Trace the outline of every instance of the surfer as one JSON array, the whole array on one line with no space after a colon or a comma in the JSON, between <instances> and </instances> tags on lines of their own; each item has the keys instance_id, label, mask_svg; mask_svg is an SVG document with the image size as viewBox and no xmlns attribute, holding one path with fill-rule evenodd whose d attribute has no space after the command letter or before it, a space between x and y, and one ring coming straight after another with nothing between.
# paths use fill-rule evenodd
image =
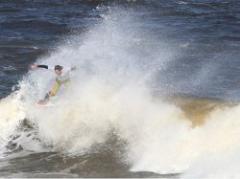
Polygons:
<instances>
[{"instance_id":1,"label":"surfer","mask_svg":"<svg viewBox=\"0 0 240 179\"><path fill-rule=\"evenodd\" d=\"M47 104L50 98L50 97L55 96L58 92L61 86L68 83L70 80L70 72L76 69L76 67L69 68L65 68L65 67L58 65L53 66L55 67L50 67L47 65L41 65L33 64L29 67L33 70L38 68L42 68L55 71L56 76L55 81L49 92L45 95L44 99L38 101L38 104L45 105L43 104Z\"/></svg>"}]
</instances>

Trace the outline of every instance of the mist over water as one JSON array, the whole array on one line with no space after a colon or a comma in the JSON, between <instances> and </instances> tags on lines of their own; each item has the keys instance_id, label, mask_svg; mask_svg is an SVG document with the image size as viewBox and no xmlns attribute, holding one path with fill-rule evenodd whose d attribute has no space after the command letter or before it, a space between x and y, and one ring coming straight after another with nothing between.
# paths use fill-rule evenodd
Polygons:
<instances>
[{"instance_id":1,"label":"mist over water","mask_svg":"<svg viewBox=\"0 0 240 179\"><path fill-rule=\"evenodd\" d=\"M195 61L197 66L190 60L181 64L181 60L189 54L194 43L188 49L189 43L180 43L179 39L174 40L167 36L172 29L163 24L161 33L158 37L151 29L146 28L148 22L144 18L145 12L137 12L133 9L120 6L109 7L103 6L97 6L96 11L100 12L100 18L83 33L77 33L67 36L57 44L55 49L37 59L36 63L51 65L61 64L65 67L74 66L78 69L72 73L71 83L60 91L58 95L50 100L53 105L45 107L36 105L36 101L44 97L54 80L53 72L43 70L29 71L19 82L18 89L0 101L0 125L3 130L0 131L0 137L1 157L13 158L26 155L47 152L47 160L56 157L56 161L62 161L57 156L51 157L51 151L65 156L65 161L79 165L76 169L78 176L84 176L84 166L96 153L106 158L101 146L108 152L113 152L117 161L114 169L123 167L120 173L130 177L131 172L152 172L156 174L171 174L180 173L179 178L205 178L238 177L239 152L238 151L240 142L238 138L240 126L238 118L240 110L238 104L233 105L217 103L216 107L208 109L204 117L204 122L200 125L194 127L189 114L192 107L185 109L175 101L167 99L168 95L185 94L200 96L210 96L215 89L211 85L222 64L216 65L216 61L204 63L208 58L204 59L203 62ZM72 165L58 171L72 175ZM214 98L222 94L221 89L209 97ZM94 162L87 167L95 171L95 163L100 164L93 159ZM183 65L187 71L179 73ZM193 101L193 109L198 100ZM196 93L201 89L203 93ZM211 100L206 106L211 105ZM229 164L227 169L225 163ZM111 148L116 145L116 149Z\"/></svg>"},{"instance_id":2,"label":"mist over water","mask_svg":"<svg viewBox=\"0 0 240 179\"><path fill-rule=\"evenodd\" d=\"M138 133L131 130L136 125L152 118L152 112L159 113L157 104L154 104L151 92L150 85L154 76L155 72L161 68L167 60L171 60L172 53L167 53L163 44L160 51L154 52L143 44L150 40L155 41L142 35L140 30L133 29L128 25L135 21L140 19L132 19L130 11L128 17L123 19L119 18L127 11L115 8L107 13L103 18L102 23L92 29L84 36L80 42L75 43L74 47L62 46L54 53L49 57L41 59L41 63L53 64L60 64L66 66L76 66L77 70L73 74L71 85L60 94L58 99L53 99L56 105L48 109L32 106L32 103L42 96L47 91L44 90L49 73L41 70L37 72L31 72L23 84L27 83L22 90L27 91L26 102L29 118L37 122L41 132L38 134L57 149L72 153L80 153L84 150L88 150L94 143L103 143L107 138L108 133L112 130L117 132L120 138L127 140ZM38 86L32 85L38 80ZM67 128L66 132L63 133L59 132ZM129 134L128 130L133 131ZM173 109L168 109L175 111L174 106ZM169 108L167 104L165 108ZM151 54L151 57L146 54Z\"/></svg>"}]
</instances>

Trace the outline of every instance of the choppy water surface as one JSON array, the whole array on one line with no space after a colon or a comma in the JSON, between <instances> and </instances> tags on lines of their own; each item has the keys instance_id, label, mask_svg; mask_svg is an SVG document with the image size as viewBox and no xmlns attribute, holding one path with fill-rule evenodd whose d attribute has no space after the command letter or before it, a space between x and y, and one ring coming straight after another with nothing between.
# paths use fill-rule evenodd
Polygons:
<instances>
[{"instance_id":1,"label":"choppy water surface","mask_svg":"<svg viewBox=\"0 0 240 179\"><path fill-rule=\"evenodd\" d=\"M239 30L240 18L239 1L208 0L200 1L194 0L184 1L140 0L118 1L96 0L76 1L72 0L36 1L20 0L4 1L0 2L0 125L0 175L4 177L151 177L174 178L209 178L236 177L240 175L238 168L240 161L240 141L239 136L240 126L239 87L240 63L239 59L240 37ZM54 79L54 74L43 70L29 71L28 66L33 62L51 65L76 66L77 70L73 73L71 84L52 99L53 106L44 107L37 106L35 102L43 97Z\"/></svg>"}]
</instances>

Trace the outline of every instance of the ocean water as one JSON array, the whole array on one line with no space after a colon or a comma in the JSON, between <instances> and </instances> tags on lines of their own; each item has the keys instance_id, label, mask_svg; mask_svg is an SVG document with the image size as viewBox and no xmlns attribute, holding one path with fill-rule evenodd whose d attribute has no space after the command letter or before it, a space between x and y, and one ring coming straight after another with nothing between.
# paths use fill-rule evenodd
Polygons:
<instances>
[{"instance_id":1,"label":"ocean water","mask_svg":"<svg viewBox=\"0 0 240 179\"><path fill-rule=\"evenodd\" d=\"M0 5L0 156L0 177L135 177L182 178L239 178L240 149L240 108L239 104L240 74L240 36L239 32L240 22L240 2L233 0L180 0L121 0L110 1L104 0L55 0L47 2L40 0L1 0ZM76 70L72 72L70 84L53 97L48 106L40 106L36 104L38 100L42 99L54 81L54 73L45 69L30 70L29 65L33 63L52 65L75 66Z\"/></svg>"}]
</instances>

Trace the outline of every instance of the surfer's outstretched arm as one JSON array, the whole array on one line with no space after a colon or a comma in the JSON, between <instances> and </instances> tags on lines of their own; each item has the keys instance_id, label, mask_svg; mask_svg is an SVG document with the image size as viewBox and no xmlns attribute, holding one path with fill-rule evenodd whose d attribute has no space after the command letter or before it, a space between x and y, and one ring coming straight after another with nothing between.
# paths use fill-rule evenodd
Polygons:
<instances>
[{"instance_id":1,"label":"surfer's outstretched arm","mask_svg":"<svg viewBox=\"0 0 240 179\"><path fill-rule=\"evenodd\" d=\"M41 65L33 64L29 67L33 70L39 68L49 69L48 65Z\"/></svg>"},{"instance_id":2,"label":"surfer's outstretched arm","mask_svg":"<svg viewBox=\"0 0 240 179\"><path fill-rule=\"evenodd\" d=\"M47 65L41 65L43 64L39 65L37 64L33 64L29 67L33 70L38 68L42 68L52 70L61 70L64 68L62 66L58 65L57 65L54 67L50 67ZM67 68L67 71L75 71L77 69L76 66L74 66L70 68Z\"/></svg>"},{"instance_id":3,"label":"surfer's outstretched arm","mask_svg":"<svg viewBox=\"0 0 240 179\"><path fill-rule=\"evenodd\" d=\"M74 67L71 67L70 71L74 71L78 68L76 66L72 66Z\"/></svg>"}]
</instances>

